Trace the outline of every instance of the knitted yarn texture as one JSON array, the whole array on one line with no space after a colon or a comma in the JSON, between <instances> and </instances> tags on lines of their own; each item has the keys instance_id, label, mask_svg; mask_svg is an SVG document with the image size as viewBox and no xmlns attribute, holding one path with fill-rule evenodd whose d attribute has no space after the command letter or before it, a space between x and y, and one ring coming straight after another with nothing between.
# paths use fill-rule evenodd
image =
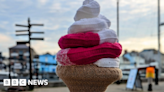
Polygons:
<instances>
[{"instance_id":1,"label":"knitted yarn texture","mask_svg":"<svg viewBox=\"0 0 164 92\"><path fill-rule=\"evenodd\" d=\"M58 43L61 49L57 54L56 59L58 63L57 69L56 72L57 74L63 81L67 86L69 88L70 92L105 92L107 86L116 81L121 79L122 75L122 74L121 70L117 67L119 67L119 60L118 58L122 51L122 47L121 44L117 43L117 37L116 32L108 28L111 26L111 21L104 16L100 14L100 6L96 1L92 0L84 0L83 4L77 11L74 18L75 22L68 28L68 34L64 36L63 36L59 39Z\"/></svg>"},{"instance_id":2,"label":"knitted yarn texture","mask_svg":"<svg viewBox=\"0 0 164 92\"><path fill-rule=\"evenodd\" d=\"M89 47L99 45L100 39L98 34L96 33L88 32L86 33L80 33L74 34L70 34L63 36L59 39L58 43L61 49L69 48L84 47Z\"/></svg>"},{"instance_id":3,"label":"knitted yarn texture","mask_svg":"<svg viewBox=\"0 0 164 92\"><path fill-rule=\"evenodd\" d=\"M81 65L65 66L57 66L57 74L64 82L67 86L69 88L70 92L105 92L105 91L107 87L108 86L114 82L121 79L122 75L122 71L118 68L109 68L97 67L97 66L93 64L90 64L86 65Z\"/></svg>"},{"instance_id":4,"label":"knitted yarn texture","mask_svg":"<svg viewBox=\"0 0 164 92\"><path fill-rule=\"evenodd\" d=\"M76 21L69 27L68 32L68 34L79 33L88 32L92 31L93 32L97 32L102 30L106 28L108 28L108 26L107 22L103 19L96 17L98 18L91 18L87 19L87 18L79 20L80 21Z\"/></svg>"},{"instance_id":5,"label":"knitted yarn texture","mask_svg":"<svg viewBox=\"0 0 164 92\"><path fill-rule=\"evenodd\" d=\"M107 43L104 43L100 45L88 48L84 48L82 47L76 48L64 49L60 50L57 54L57 61L64 65L68 65L69 64L70 66L70 62L77 65L83 65L93 63L102 58L115 58L119 56L121 54L122 50L122 46L118 43L111 43L105 42Z\"/></svg>"},{"instance_id":6,"label":"knitted yarn texture","mask_svg":"<svg viewBox=\"0 0 164 92\"><path fill-rule=\"evenodd\" d=\"M109 28L111 25L111 21L104 16L100 14L98 17L105 20L108 25Z\"/></svg>"},{"instance_id":7,"label":"knitted yarn texture","mask_svg":"<svg viewBox=\"0 0 164 92\"><path fill-rule=\"evenodd\" d=\"M93 63L94 64L98 66L99 67L115 67L119 68L119 59L117 58L104 58L100 59Z\"/></svg>"},{"instance_id":8,"label":"knitted yarn texture","mask_svg":"<svg viewBox=\"0 0 164 92\"><path fill-rule=\"evenodd\" d=\"M86 0L82 3L84 4L78 9L74 18L75 21L77 21L81 19L88 18L93 18L98 16L100 11L100 6L96 1L92 0Z\"/></svg>"},{"instance_id":9,"label":"knitted yarn texture","mask_svg":"<svg viewBox=\"0 0 164 92\"><path fill-rule=\"evenodd\" d=\"M115 32L116 31L114 31L110 29L105 29L96 33L90 32L83 33L69 34L66 35L61 37L58 42L59 46L61 49L70 48L85 47L90 47L98 45L103 43L106 42L114 43L117 42L117 36Z\"/></svg>"}]
</instances>

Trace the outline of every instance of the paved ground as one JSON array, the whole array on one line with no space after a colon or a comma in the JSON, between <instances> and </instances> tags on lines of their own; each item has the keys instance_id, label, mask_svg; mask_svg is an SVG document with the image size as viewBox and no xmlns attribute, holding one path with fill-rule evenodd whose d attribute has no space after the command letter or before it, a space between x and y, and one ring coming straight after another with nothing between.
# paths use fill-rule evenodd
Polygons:
<instances>
[{"instance_id":1,"label":"paved ground","mask_svg":"<svg viewBox=\"0 0 164 92\"><path fill-rule=\"evenodd\" d=\"M126 84L119 84L121 85L114 84L110 85L105 92L148 92L147 89L148 85L145 81L145 83L142 83L143 89L143 91L139 89L135 91L127 90L126 89ZM69 92L69 91L67 87L55 87L53 88L35 88L35 90L33 91L25 91L28 92ZM159 85L154 85L154 82L153 85L153 91L151 92L164 92L164 82L159 82Z\"/></svg>"}]
</instances>

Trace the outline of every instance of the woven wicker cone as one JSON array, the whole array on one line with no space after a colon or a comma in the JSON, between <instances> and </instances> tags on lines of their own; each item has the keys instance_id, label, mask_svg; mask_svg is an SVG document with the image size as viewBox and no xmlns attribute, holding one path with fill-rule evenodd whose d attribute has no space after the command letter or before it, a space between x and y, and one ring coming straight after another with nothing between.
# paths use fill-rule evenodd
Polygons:
<instances>
[{"instance_id":1,"label":"woven wicker cone","mask_svg":"<svg viewBox=\"0 0 164 92\"><path fill-rule=\"evenodd\" d=\"M70 92L105 92L107 86L116 81L121 79L122 75L122 71L118 68L105 68L97 67L96 65L92 64L88 65L84 65L68 66L57 66L57 74L64 82L67 86L69 88Z\"/></svg>"}]
</instances>

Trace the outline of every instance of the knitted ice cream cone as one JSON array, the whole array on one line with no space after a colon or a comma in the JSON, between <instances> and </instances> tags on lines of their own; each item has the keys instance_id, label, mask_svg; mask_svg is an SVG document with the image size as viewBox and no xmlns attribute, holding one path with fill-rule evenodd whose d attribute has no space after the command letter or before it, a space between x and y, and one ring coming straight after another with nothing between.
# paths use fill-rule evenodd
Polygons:
<instances>
[{"instance_id":1,"label":"knitted ice cream cone","mask_svg":"<svg viewBox=\"0 0 164 92\"><path fill-rule=\"evenodd\" d=\"M122 71L118 68L119 66L119 60L118 58L122 51L122 47L121 44L117 43L117 36L115 32L109 28L111 24L110 19L109 21L106 17L99 14L100 10L100 6L96 1L92 0L85 0L82 6L78 9L74 18L75 19L75 23L74 23L70 26L68 30L68 34L60 38L59 43L58 41L59 46L61 49L57 54L56 59L58 63L58 65L56 71L57 74L63 81L67 86L69 88L70 92L105 92L107 86L118 80L120 80L122 76Z\"/></svg>"},{"instance_id":2,"label":"knitted ice cream cone","mask_svg":"<svg viewBox=\"0 0 164 92\"><path fill-rule=\"evenodd\" d=\"M116 81L120 79L121 79L122 75L122 71L118 68L105 68L97 67L97 66L93 64L89 64L87 65L81 65L65 66L57 66L57 74L64 82L67 86L69 88L70 92L105 92L107 86Z\"/></svg>"}]
</instances>

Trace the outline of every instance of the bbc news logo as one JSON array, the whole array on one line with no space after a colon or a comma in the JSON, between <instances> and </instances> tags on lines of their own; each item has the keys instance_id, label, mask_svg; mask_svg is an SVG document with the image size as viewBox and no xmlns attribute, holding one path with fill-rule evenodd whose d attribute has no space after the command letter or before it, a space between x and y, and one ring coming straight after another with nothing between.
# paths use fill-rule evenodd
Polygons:
<instances>
[{"instance_id":1,"label":"bbc news logo","mask_svg":"<svg viewBox=\"0 0 164 92\"><path fill-rule=\"evenodd\" d=\"M33 85L48 85L48 80L47 79L43 80L33 80L19 79L3 79L3 86L20 86Z\"/></svg>"}]
</instances>

